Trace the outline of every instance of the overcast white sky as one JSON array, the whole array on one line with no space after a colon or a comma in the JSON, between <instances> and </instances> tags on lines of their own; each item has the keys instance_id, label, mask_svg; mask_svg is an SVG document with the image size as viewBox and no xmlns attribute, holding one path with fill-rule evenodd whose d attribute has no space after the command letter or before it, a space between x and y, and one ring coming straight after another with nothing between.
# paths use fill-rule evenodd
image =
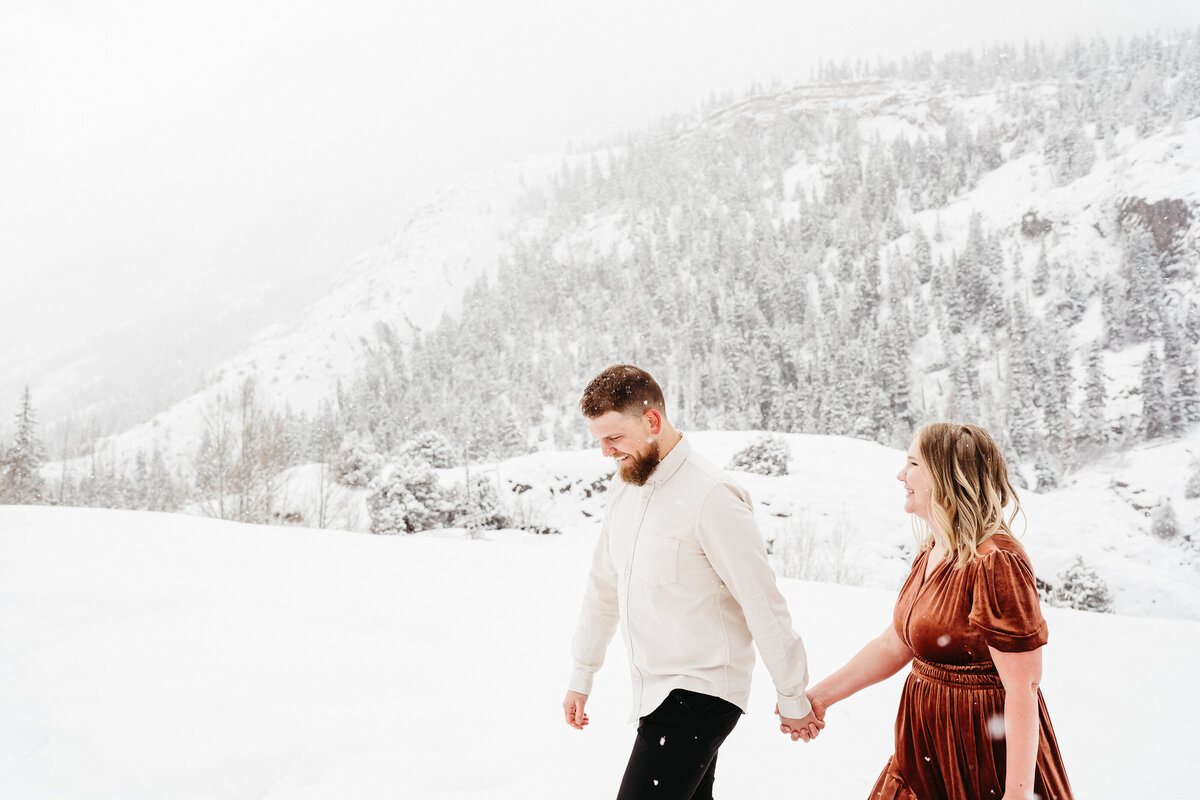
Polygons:
<instances>
[{"instance_id":1,"label":"overcast white sky","mask_svg":"<svg viewBox=\"0 0 1200 800\"><path fill-rule=\"evenodd\" d=\"M38 347L58 339L89 335L202 270L237 277L293 275L292 286L324 286L324 277L400 228L409 212L458 176L527 154L563 151L568 142L600 138L692 104L710 91L745 87L754 79L803 79L814 58L888 55L1038 39L1050 41L1200 27L1200 4L1191 0L1090 0L1086 3L1015 0L1006 3L933 0L907 2L629 2L372 2L368 0L186 3L163 0L0 0L0 341L7 347Z\"/></svg>"}]
</instances>

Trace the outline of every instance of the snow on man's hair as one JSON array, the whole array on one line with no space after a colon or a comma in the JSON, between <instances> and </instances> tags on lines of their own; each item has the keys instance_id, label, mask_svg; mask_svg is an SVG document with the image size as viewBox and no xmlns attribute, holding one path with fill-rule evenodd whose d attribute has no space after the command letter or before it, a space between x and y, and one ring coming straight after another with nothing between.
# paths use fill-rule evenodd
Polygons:
<instances>
[{"instance_id":1,"label":"snow on man's hair","mask_svg":"<svg viewBox=\"0 0 1200 800\"><path fill-rule=\"evenodd\" d=\"M590 419L601 416L611 411L640 415L646 408L653 408L665 415L665 402L661 388L649 373L633 365L614 365L605 369L588 384L580 400L580 407L584 415Z\"/></svg>"}]
</instances>

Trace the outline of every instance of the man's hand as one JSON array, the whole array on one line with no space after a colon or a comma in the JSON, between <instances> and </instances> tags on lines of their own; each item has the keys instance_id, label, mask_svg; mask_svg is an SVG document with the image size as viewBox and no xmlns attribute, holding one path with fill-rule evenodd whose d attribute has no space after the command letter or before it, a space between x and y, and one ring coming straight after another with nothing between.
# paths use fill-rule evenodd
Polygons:
<instances>
[{"instance_id":1,"label":"man's hand","mask_svg":"<svg viewBox=\"0 0 1200 800\"><path fill-rule=\"evenodd\" d=\"M565 720L568 725L576 729L581 730L587 725L589 721L584 709L589 695L568 691L562 705L564 710Z\"/></svg>"},{"instance_id":2,"label":"man's hand","mask_svg":"<svg viewBox=\"0 0 1200 800\"><path fill-rule=\"evenodd\" d=\"M790 735L793 741L803 740L807 742L815 739L821 729L826 726L823 719L825 707L821 707L819 717L816 705L811 713L802 719L795 719L784 717L779 714L778 706L776 706L775 713L780 716L780 731L786 735Z\"/></svg>"}]
</instances>

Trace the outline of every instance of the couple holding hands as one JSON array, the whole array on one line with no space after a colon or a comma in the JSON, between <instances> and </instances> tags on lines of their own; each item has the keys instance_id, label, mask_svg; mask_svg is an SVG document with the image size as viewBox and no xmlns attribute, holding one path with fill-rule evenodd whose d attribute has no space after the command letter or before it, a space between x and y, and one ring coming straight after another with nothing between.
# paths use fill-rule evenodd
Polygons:
<instances>
[{"instance_id":1,"label":"couple holding hands","mask_svg":"<svg viewBox=\"0 0 1200 800\"><path fill-rule=\"evenodd\" d=\"M573 667L563 708L566 724L580 730L589 723L585 708L593 679L619 622L630 661L637 735L617 800L711 800L718 750L748 705L755 645L777 689L781 732L799 741L818 737L829 706L911 665L895 725L895 749L869 796L881 800L1069 800L1072 796L1040 689L1041 647L1048 641L1030 562L1008 527L1019 506L1002 456L988 433L975 425L931 424L917 432L898 477L906 489L904 509L924 523L924 541L886 628L839 669L810 688L805 651L775 581L748 495L727 474L694 452L688 439L668 422L662 390L648 372L617 364L594 378L579 401L591 434L617 463L619 479L613 480L572 646Z\"/></svg>"}]
</instances>

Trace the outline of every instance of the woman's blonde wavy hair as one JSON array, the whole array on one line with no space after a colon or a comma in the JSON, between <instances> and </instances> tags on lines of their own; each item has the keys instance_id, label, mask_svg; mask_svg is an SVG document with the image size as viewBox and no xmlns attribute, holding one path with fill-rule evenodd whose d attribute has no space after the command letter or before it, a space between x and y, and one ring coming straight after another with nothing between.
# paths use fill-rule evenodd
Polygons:
<instances>
[{"instance_id":1,"label":"woman's blonde wavy hair","mask_svg":"<svg viewBox=\"0 0 1200 800\"><path fill-rule=\"evenodd\" d=\"M957 569L977 559L979 546L997 532L1011 533L1010 524L1021 510L1017 494L1009 479L1006 462L991 436L981 427L968 424L934 423L921 428L917 435L919 451L932 480L931 515L938 532L943 535L951 552L948 556ZM934 531L923 525L925 529L921 544L923 551L934 545ZM1006 520L1004 510L1011 505L1011 511Z\"/></svg>"}]
</instances>

